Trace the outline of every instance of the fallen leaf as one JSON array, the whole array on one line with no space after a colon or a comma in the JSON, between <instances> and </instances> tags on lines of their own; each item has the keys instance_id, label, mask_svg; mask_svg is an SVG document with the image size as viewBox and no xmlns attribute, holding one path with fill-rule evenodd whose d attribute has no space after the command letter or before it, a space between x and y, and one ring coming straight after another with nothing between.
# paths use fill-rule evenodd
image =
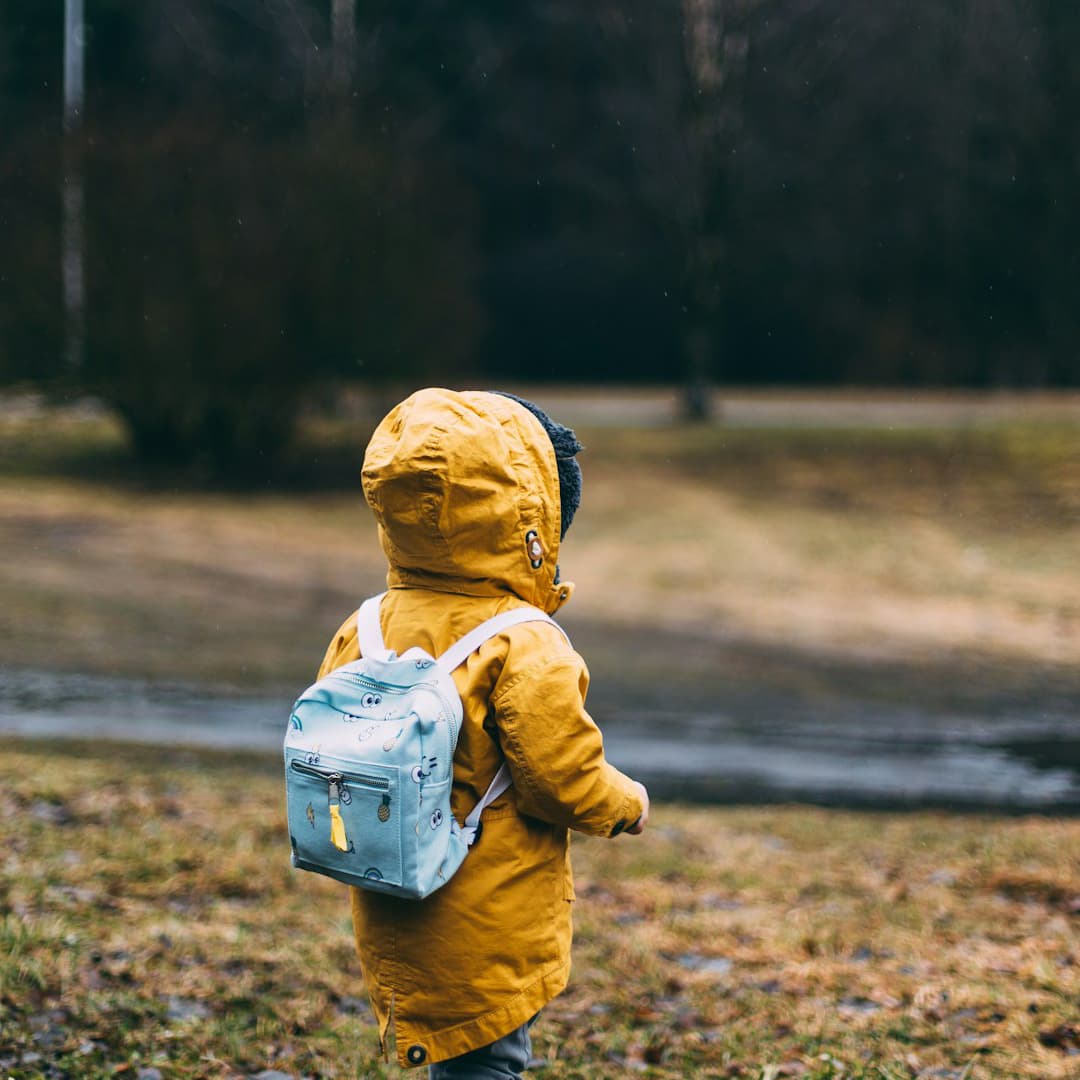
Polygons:
<instances>
[{"instance_id":1,"label":"fallen leaf","mask_svg":"<svg viewBox=\"0 0 1080 1080\"><path fill-rule=\"evenodd\" d=\"M1080 1029L1068 1024L1061 1024L1055 1028L1039 1032L1038 1037L1040 1043L1046 1047L1061 1050L1068 1053L1075 1052L1080 1052Z\"/></svg>"},{"instance_id":2,"label":"fallen leaf","mask_svg":"<svg viewBox=\"0 0 1080 1080\"><path fill-rule=\"evenodd\" d=\"M665 1036L660 1036L650 1041L645 1047L643 1053L644 1060L650 1064L660 1064L662 1061L668 1048L670 1040Z\"/></svg>"}]
</instances>

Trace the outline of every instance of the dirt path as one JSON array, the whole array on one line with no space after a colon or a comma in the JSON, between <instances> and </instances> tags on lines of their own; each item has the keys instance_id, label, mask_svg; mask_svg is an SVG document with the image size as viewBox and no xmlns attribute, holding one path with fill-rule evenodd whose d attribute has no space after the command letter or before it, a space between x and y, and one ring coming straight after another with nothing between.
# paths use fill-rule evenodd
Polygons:
<instances>
[{"instance_id":1,"label":"dirt path","mask_svg":"<svg viewBox=\"0 0 1080 1080\"><path fill-rule=\"evenodd\" d=\"M713 421L732 427L846 428L852 427L953 429L1007 422L1080 422L1080 393L953 392L836 390L717 389L712 394ZM576 387L512 386L511 391L535 401L569 426L656 426L670 423L679 417L681 400L679 388Z\"/></svg>"}]
</instances>

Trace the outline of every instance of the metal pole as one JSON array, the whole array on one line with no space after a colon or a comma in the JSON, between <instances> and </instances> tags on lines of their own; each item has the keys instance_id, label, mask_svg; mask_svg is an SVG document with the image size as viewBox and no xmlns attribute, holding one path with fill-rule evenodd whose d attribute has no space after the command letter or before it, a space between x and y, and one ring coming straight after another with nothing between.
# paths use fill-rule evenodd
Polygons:
<instances>
[{"instance_id":1,"label":"metal pole","mask_svg":"<svg viewBox=\"0 0 1080 1080\"><path fill-rule=\"evenodd\" d=\"M66 328L66 362L69 370L78 371L83 367L85 346L84 230L83 226L84 206L80 148L76 142L81 129L84 97L84 0L65 0L64 55L63 163L64 167L62 200L63 204L61 253L62 281Z\"/></svg>"},{"instance_id":2,"label":"metal pole","mask_svg":"<svg viewBox=\"0 0 1080 1080\"><path fill-rule=\"evenodd\" d=\"M336 88L340 91L348 90L354 73L355 53L355 0L331 0L331 78Z\"/></svg>"}]
</instances>

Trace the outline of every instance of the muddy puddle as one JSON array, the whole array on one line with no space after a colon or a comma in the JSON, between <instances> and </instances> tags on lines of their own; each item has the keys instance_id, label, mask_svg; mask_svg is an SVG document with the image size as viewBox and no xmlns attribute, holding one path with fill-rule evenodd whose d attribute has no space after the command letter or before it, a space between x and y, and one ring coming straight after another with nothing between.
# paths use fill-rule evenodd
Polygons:
<instances>
[{"instance_id":1,"label":"muddy puddle","mask_svg":"<svg viewBox=\"0 0 1080 1080\"><path fill-rule=\"evenodd\" d=\"M1026 711L1016 706L986 713L953 713L854 700L816 703L791 695L743 695L726 700L721 697L704 710L636 711L602 696L591 701L613 762L644 780L658 797L711 802L763 803L785 801L877 808L937 806L971 810L1032 811L1075 814L1080 812L1080 716L1064 707ZM198 745L278 752L291 703L287 695L214 692L193 686L34 671L0 671L0 731L24 736L97 738L177 745Z\"/></svg>"}]
</instances>

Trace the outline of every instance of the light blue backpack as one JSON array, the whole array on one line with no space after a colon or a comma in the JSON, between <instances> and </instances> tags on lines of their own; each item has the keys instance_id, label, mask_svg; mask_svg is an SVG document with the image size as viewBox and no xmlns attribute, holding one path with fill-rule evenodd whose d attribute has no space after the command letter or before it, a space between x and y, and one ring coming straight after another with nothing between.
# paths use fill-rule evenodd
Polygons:
<instances>
[{"instance_id":1,"label":"light blue backpack","mask_svg":"<svg viewBox=\"0 0 1080 1080\"><path fill-rule=\"evenodd\" d=\"M416 646L399 655L386 649L378 620L382 594L364 602L356 616L361 659L335 670L307 689L294 704L284 746L288 824L294 865L352 885L409 898L424 898L445 883L456 871L479 834L481 812L511 785L506 762L461 827L450 812L452 761L462 721L462 703L450 673L489 638L518 623L540 620L557 624L536 607L517 607L483 622L436 659Z\"/></svg>"}]
</instances>

